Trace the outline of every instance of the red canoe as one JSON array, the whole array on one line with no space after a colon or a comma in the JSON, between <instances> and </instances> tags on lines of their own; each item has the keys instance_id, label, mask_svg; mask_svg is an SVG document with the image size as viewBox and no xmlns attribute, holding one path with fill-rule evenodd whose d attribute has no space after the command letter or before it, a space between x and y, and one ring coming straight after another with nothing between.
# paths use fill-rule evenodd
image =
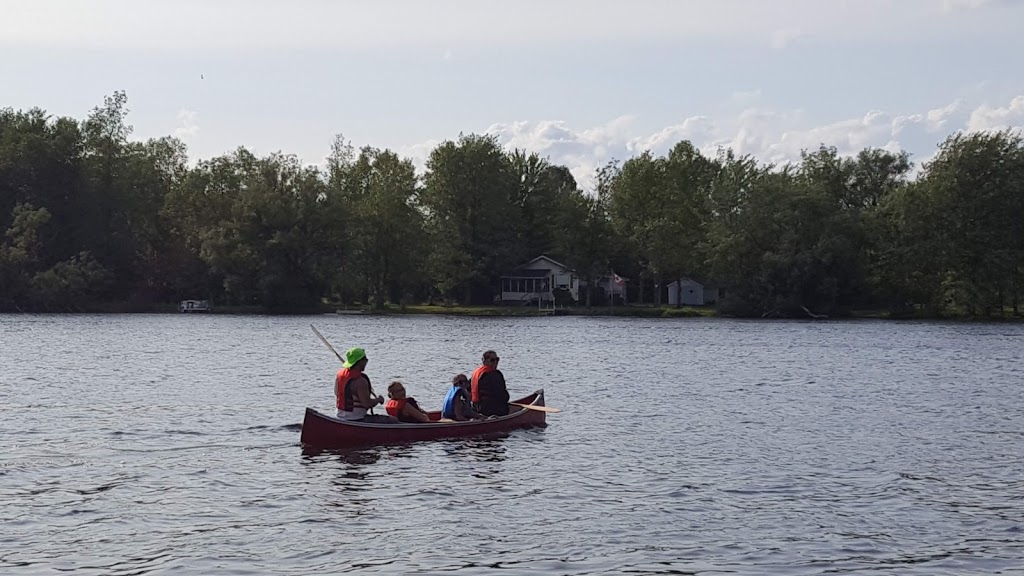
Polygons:
<instances>
[{"instance_id":1,"label":"red canoe","mask_svg":"<svg viewBox=\"0 0 1024 576\"><path fill-rule=\"evenodd\" d=\"M301 431L300 442L306 447L330 449L355 447L380 444L390 444L486 435L519 429L546 426L545 412L510 405L509 415L489 419L463 422L411 423L385 424L341 420L307 407ZM513 402L536 406L544 406L544 391L542 389ZM440 419L440 411L427 412L433 422Z\"/></svg>"}]
</instances>

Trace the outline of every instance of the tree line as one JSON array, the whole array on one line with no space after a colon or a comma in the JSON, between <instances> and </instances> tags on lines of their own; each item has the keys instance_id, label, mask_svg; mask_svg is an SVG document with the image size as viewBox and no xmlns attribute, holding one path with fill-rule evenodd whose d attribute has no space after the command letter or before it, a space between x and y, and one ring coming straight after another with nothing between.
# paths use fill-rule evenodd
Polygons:
<instances>
[{"instance_id":1,"label":"tree line","mask_svg":"<svg viewBox=\"0 0 1024 576\"><path fill-rule=\"evenodd\" d=\"M594 190L582 190L567 168L521 150L506 151L493 136L469 134L433 148L421 175L411 161L388 149L358 148L338 135L324 167L306 166L296 156L279 153L259 156L242 147L228 154L190 164L184 143L171 137L132 141L125 92L115 92L83 120L52 117L40 109L0 112L0 311L72 311L111 301L143 305L203 297L220 304L261 306L273 310L309 310L325 303L384 305L410 302L491 303L504 273L536 255L547 254L574 268L586 284L577 306L604 305L607 297L593 286L612 271L630 279L630 300L661 305L667 281L684 277L702 278L723 288L720 311L739 316L839 315L866 309L932 316L956 312L979 316L1016 314L1024 286L1024 142L1017 131L953 133L915 174L907 152L869 148L850 158L827 146L803 153L800 162L774 166L724 149L711 158L684 140L662 157L648 152L598 169Z\"/></svg>"}]
</instances>

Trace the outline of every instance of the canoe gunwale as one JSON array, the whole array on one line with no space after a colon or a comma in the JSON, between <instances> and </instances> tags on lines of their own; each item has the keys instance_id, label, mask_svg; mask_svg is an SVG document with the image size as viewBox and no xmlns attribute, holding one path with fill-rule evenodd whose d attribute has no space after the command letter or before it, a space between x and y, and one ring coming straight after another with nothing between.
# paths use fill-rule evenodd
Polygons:
<instances>
[{"instance_id":1,"label":"canoe gunwale","mask_svg":"<svg viewBox=\"0 0 1024 576\"><path fill-rule=\"evenodd\" d=\"M504 416L482 420L422 423L378 423L342 420L307 406L306 413L341 425L372 429L400 429L404 430L417 429L435 429L441 426L449 426L454 427L479 425L485 423L492 424L510 420L519 417L529 409L520 407L516 410ZM513 402L543 406L543 390L541 389L518 400L509 400ZM439 411L432 411L427 414L439 414Z\"/></svg>"},{"instance_id":2,"label":"canoe gunwale","mask_svg":"<svg viewBox=\"0 0 1024 576\"><path fill-rule=\"evenodd\" d=\"M316 447L335 447L415 441L471 436L499 432L507 432L521 428L546 427L546 413L526 408L518 408L506 415L483 420L419 423L378 423L342 420L307 406L300 441L303 446ZM540 389L522 398L509 401L536 406L544 406L544 390ZM429 415L439 419L439 411L430 411Z\"/></svg>"}]
</instances>

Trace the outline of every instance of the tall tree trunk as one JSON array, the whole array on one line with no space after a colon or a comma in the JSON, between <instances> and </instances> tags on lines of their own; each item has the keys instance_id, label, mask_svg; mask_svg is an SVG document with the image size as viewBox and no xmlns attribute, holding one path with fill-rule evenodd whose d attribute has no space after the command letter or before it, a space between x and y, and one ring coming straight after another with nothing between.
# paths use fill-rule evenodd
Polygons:
<instances>
[{"instance_id":1,"label":"tall tree trunk","mask_svg":"<svg viewBox=\"0 0 1024 576\"><path fill-rule=\"evenodd\" d=\"M375 279L374 294L374 309L379 311L384 309L384 281L383 274L377 274Z\"/></svg>"},{"instance_id":2,"label":"tall tree trunk","mask_svg":"<svg viewBox=\"0 0 1024 576\"><path fill-rule=\"evenodd\" d=\"M1011 291L1012 305L1013 315L1018 317L1019 313L1018 308L1019 276L1019 272L1015 270L1012 279Z\"/></svg>"},{"instance_id":3,"label":"tall tree trunk","mask_svg":"<svg viewBox=\"0 0 1024 576\"><path fill-rule=\"evenodd\" d=\"M641 306L645 303L644 296L644 273L641 269L639 276L639 283L638 302Z\"/></svg>"}]
</instances>

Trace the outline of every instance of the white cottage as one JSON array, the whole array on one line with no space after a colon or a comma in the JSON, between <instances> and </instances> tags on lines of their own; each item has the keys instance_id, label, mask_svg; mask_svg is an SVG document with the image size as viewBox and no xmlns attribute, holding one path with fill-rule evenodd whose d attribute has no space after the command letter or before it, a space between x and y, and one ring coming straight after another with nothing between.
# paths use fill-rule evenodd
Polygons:
<instances>
[{"instance_id":1,"label":"white cottage","mask_svg":"<svg viewBox=\"0 0 1024 576\"><path fill-rule=\"evenodd\" d=\"M683 278L672 282L667 286L668 296L668 304L671 306L683 305L690 306L702 306L716 303L719 296L719 289L691 278Z\"/></svg>"},{"instance_id":2,"label":"white cottage","mask_svg":"<svg viewBox=\"0 0 1024 576\"><path fill-rule=\"evenodd\" d=\"M573 300L579 301L579 279L571 269L547 256L542 255L518 267L501 278L501 303L507 303L554 302L554 290L561 289L567 290Z\"/></svg>"}]
</instances>

